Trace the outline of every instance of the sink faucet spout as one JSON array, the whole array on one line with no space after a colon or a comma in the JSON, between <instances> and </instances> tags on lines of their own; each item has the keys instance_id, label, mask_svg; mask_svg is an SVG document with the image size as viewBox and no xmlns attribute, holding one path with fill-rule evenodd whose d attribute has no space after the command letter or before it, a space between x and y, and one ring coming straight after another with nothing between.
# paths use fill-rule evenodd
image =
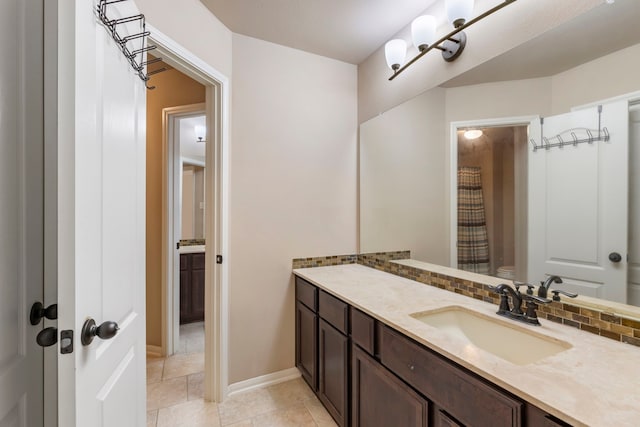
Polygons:
<instances>
[{"instance_id":1,"label":"sink faucet spout","mask_svg":"<svg viewBox=\"0 0 640 427\"><path fill-rule=\"evenodd\" d=\"M538 296L542 298L547 298L548 291L552 283L556 283L558 284L563 283L562 278L556 275L551 275L543 282L541 282L541 286L538 289Z\"/></svg>"}]
</instances>

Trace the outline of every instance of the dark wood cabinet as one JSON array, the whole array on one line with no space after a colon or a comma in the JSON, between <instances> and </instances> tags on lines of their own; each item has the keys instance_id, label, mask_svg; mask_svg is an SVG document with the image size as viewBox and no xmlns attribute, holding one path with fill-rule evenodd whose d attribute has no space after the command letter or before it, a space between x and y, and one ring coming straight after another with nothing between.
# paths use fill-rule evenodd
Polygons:
<instances>
[{"instance_id":1,"label":"dark wood cabinet","mask_svg":"<svg viewBox=\"0 0 640 427\"><path fill-rule=\"evenodd\" d=\"M191 323L204 320L205 294L204 296L205 280L205 253L194 253L190 254L180 254L180 324Z\"/></svg>"},{"instance_id":2,"label":"dark wood cabinet","mask_svg":"<svg viewBox=\"0 0 640 427\"><path fill-rule=\"evenodd\" d=\"M388 427L392 426L415 427L429 427L429 402L414 391L355 344L352 347L352 427Z\"/></svg>"},{"instance_id":3,"label":"dark wood cabinet","mask_svg":"<svg viewBox=\"0 0 640 427\"><path fill-rule=\"evenodd\" d=\"M319 377L318 396L338 425L342 427L348 425L349 381L349 338L320 317L318 326L319 350L318 362L319 366Z\"/></svg>"},{"instance_id":4,"label":"dark wood cabinet","mask_svg":"<svg viewBox=\"0 0 640 427\"><path fill-rule=\"evenodd\" d=\"M383 364L415 389L427 397L464 425L479 427L520 427L522 423L523 403L472 375L438 355L409 339L387 326L382 326L380 349L380 360Z\"/></svg>"},{"instance_id":5,"label":"dark wood cabinet","mask_svg":"<svg viewBox=\"0 0 640 427\"><path fill-rule=\"evenodd\" d=\"M566 424L431 350L339 299L296 276L296 366L339 426L370 427L404 426L435 427L571 427Z\"/></svg>"},{"instance_id":6,"label":"dark wood cabinet","mask_svg":"<svg viewBox=\"0 0 640 427\"><path fill-rule=\"evenodd\" d=\"M318 324L317 315L300 301L296 301L296 365L300 371L303 378L315 393L318 389L317 370L318 365L317 338Z\"/></svg>"}]
</instances>

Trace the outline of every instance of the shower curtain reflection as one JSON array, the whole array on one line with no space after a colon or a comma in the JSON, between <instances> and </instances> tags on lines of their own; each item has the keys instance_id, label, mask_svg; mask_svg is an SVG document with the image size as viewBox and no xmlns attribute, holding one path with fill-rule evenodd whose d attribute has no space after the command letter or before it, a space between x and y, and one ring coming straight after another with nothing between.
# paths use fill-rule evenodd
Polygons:
<instances>
[{"instance_id":1,"label":"shower curtain reflection","mask_svg":"<svg viewBox=\"0 0 640 427\"><path fill-rule=\"evenodd\" d=\"M489 246L486 222L480 167L458 167L458 240L457 244L458 260L458 269L484 274L490 274L489 253Z\"/></svg>"}]
</instances>

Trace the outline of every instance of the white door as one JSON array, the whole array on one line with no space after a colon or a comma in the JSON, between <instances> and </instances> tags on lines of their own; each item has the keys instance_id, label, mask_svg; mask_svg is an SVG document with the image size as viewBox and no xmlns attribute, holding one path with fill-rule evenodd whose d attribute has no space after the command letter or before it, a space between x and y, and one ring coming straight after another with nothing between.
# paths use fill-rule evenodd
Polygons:
<instances>
[{"instance_id":1,"label":"white door","mask_svg":"<svg viewBox=\"0 0 640 427\"><path fill-rule=\"evenodd\" d=\"M630 121L630 127L629 166L630 164L629 177L629 254L628 279L629 283L628 296L628 303L640 306L640 103L630 107L629 115Z\"/></svg>"},{"instance_id":2,"label":"white door","mask_svg":"<svg viewBox=\"0 0 640 427\"><path fill-rule=\"evenodd\" d=\"M146 424L145 379L146 374L145 315L145 112L146 88L107 31L97 22L94 0L66 0L59 2L58 17L58 269L59 329L75 331L74 353L59 356L58 365L59 426L68 427L111 427L142 426ZM110 320L120 326L116 336L107 340L96 337L90 345L81 344L81 330L90 318L99 325ZM132 0L108 5L107 14L112 19L139 14ZM117 27L122 37L140 31L139 21Z\"/></svg>"},{"instance_id":3,"label":"white door","mask_svg":"<svg viewBox=\"0 0 640 427\"><path fill-rule=\"evenodd\" d=\"M0 5L0 396L0 427L43 426L43 348L36 344L36 335L43 330L44 320L33 326L29 320L30 306L37 301L42 302L43 294L43 103L43 26L43 0L1 0ZM55 352L57 346L50 346L46 351Z\"/></svg>"},{"instance_id":4,"label":"white door","mask_svg":"<svg viewBox=\"0 0 640 427\"><path fill-rule=\"evenodd\" d=\"M529 152L529 216L530 280L543 280L550 275L560 275L564 282L559 288L585 295L621 302L627 302L627 233L628 203L628 101L603 104L601 123L611 134L610 141L578 144ZM544 122L544 136L548 138L560 133L564 142L572 142L573 136L565 131L579 128L598 129L598 117L597 106L586 109L546 118ZM573 130L578 139L589 136L583 130ZM609 260L610 254L615 260L615 253L620 255L619 262Z\"/></svg>"}]
</instances>

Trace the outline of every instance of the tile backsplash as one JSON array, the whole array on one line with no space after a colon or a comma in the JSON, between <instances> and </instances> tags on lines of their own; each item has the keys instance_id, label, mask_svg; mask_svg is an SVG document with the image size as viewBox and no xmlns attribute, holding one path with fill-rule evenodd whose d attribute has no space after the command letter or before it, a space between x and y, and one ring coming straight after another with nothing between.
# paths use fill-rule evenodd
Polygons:
<instances>
[{"instance_id":1,"label":"tile backsplash","mask_svg":"<svg viewBox=\"0 0 640 427\"><path fill-rule=\"evenodd\" d=\"M398 264L390 261L410 259L410 251L396 251L351 255L347 255L293 259L293 269L357 263L431 286L497 305L500 299L495 293L491 292L488 285L470 280L465 280L447 275L415 267ZM627 316L593 308L588 308L565 301L561 301L539 306L538 313L539 318L577 328L606 338L640 347L640 319L635 319Z\"/></svg>"}]
</instances>

